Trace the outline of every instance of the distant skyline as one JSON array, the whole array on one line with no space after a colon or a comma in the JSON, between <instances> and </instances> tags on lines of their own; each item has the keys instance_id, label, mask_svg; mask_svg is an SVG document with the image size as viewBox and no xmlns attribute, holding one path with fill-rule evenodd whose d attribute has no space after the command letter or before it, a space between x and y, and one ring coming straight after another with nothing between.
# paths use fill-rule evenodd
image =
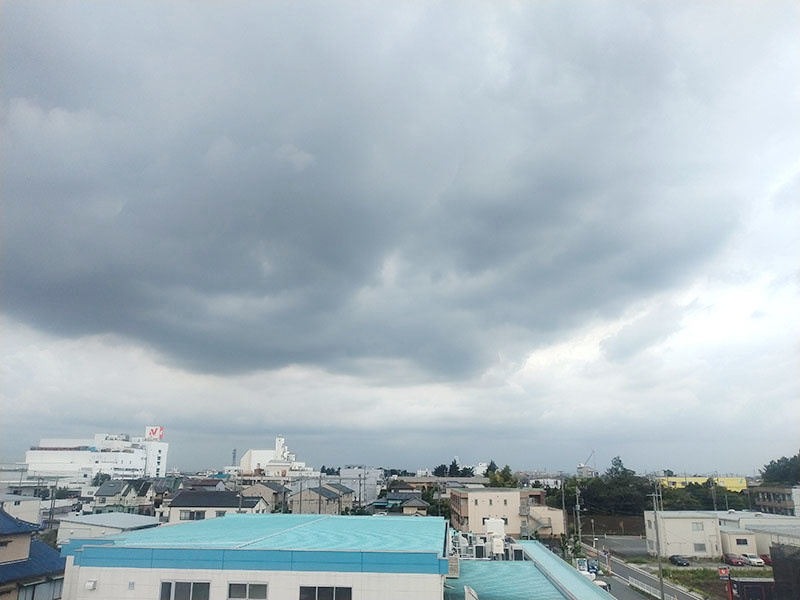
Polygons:
<instances>
[{"instance_id":1,"label":"distant skyline","mask_svg":"<svg viewBox=\"0 0 800 600\"><path fill-rule=\"evenodd\" d=\"M86 2L32 3L11 0L0 5L2 85L0 89L0 461L18 461L41 437L83 437L106 431L139 434L146 425L164 425L172 464L188 470L225 465L233 448L269 447L279 433L301 460L315 466L357 463L418 469L453 458L570 471L594 449L600 472L619 454L630 469L751 474L770 460L800 449L800 47L798 2L498 3L359 4L347 2L194 3Z\"/></svg>"}]
</instances>

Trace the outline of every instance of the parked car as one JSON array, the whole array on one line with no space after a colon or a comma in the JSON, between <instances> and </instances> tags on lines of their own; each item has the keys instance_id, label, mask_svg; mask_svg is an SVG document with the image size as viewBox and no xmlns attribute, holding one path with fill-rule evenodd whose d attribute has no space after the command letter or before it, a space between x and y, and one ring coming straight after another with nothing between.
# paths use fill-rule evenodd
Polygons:
<instances>
[{"instance_id":1,"label":"parked car","mask_svg":"<svg viewBox=\"0 0 800 600\"><path fill-rule=\"evenodd\" d=\"M669 557L669 562L675 565L680 566L689 566L690 564L689 560L685 557L680 555L673 555Z\"/></svg>"},{"instance_id":2,"label":"parked car","mask_svg":"<svg viewBox=\"0 0 800 600\"><path fill-rule=\"evenodd\" d=\"M765 565L767 565L771 566L772 564L771 558L769 555L765 554L761 555L760 556L763 561L764 561Z\"/></svg>"},{"instance_id":3,"label":"parked car","mask_svg":"<svg viewBox=\"0 0 800 600\"><path fill-rule=\"evenodd\" d=\"M741 556L749 565L754 566L764 566L765 562L758 555L749 553L743 553Z\"/></svg>"},{"instance_id":4,"label":"parked car","mask_svg":"<svg viewBox=\"0 0 800 600\"><path fill-rule=\"evenodd\" d=\"M723 557L725 563L729 565L736 566L747 566L748 562L742 557L736 554L724 554Z\"/></svg>"}]
</instances>

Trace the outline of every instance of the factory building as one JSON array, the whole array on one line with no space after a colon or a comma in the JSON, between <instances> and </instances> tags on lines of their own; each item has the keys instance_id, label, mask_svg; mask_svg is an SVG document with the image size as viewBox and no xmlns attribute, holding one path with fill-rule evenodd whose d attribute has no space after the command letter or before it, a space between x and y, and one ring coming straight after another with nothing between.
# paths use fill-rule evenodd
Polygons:
<instances>
[{"instance_id":1,"label":"factory building","mask_svg":"<svg viewBox=\"0 0 800 600\"><path fill-rule=\"evenodd\" d=\"M109 474L113 479L135 479L145 477L165 477L167 468L168 443L163 441L163 427L146 427L144 437L132 437L126 434L97 433L93 438L79 439L42 439L39 444L26 451L27 477L61 478L75 480L90 480L99 473Z\"/></svg>"},{"instance_id":2,"label":"factory building","mask_svg":"<svg viewBox=\"0 0 800 600\"><path fill-rule=\"evenodd\" d=\"M131 532L103 539L71 541L61 549L67 557L64 591L64 600L99 600L103 598L125 598L129 600L177 599L198 600L237 598L268 598L272 600L364 600L368 598L442 600L449 567L447 525L441 517L423 517L414 519L290 514L251 515L230 514L225 517Z\"/></svg>"}]
</instances>

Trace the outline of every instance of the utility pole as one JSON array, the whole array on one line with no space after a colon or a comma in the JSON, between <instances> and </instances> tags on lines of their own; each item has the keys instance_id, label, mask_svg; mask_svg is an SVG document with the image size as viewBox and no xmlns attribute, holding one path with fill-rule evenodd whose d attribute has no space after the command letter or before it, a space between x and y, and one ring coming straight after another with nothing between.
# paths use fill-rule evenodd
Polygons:
<instances>
[{"instance_id":1,"label":"utility pole","mask_svg":"<svg viewBox=\"0 0 800 600\"><path fill-rule=\"evenodd\" d=\"M562 471L561 482L561 494L562 506L564 533L565 537L568 533L568 523L566 507L565 500L565 477Z\"/></svg>"},{"instance_id":2,"label":"utility pole","mask_svg":"<svg viewBox=\"0 0 800 600\"><path fill-rule=\"evenodd\" d=\"M592 546L596 551L596 544L595 539L596 541L595 532L595 523L593 517L589 520L591 521L592 533Z\"/></svg>"},{"instance_id":3,"label":"utility pole","mask_svg":"<svg viewBox=\"0 0 800 600\"><path fill-rule=\"evenodd\" d=\"M322 502L322 472L320 471L319 479L318 496L318 514L321 514Z\"/></svg>"},{"instance_id":4,"label":"utility pole","mask_svg":"<svg viewBox=\"0 0 800 600\"><path fill-rule=\"evenodd\" d=\"M712 480L712 484L711 488L712 496L713 507L714 511L717 511L716 485L716 472L715 472L711 479Z\"/></svg>"},{"instance_id":5,"label":"utility pole","mask_svg":"<svg viewBox=\"0 0 800 600\"><path fill-rule=\"evenodd\" d=\"M660 600L665 600L663 574L660 543L659 527L658 512L660 500L660 482L656 479L654 482L654 492L652 495L653 499L654 517L656 544L656 549L658 564L659 580Z\"/></svg>"},{"instance_id":6,"label":"utility pole","mask_svg":"<svg viewBox=\"0 0 800 600\"><path fill-rule=\"evenodd\" d=\"M580 509L580 490L576 483L576 502L575 506L576 524L577 532L579 543L579 549L582 542L581 528Z\"/></svg>"}]
</instances>

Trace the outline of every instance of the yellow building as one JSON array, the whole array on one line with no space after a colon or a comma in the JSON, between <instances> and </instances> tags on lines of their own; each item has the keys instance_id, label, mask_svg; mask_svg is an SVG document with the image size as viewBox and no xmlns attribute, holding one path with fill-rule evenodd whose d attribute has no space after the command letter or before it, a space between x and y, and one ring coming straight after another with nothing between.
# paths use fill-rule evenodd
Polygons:
<instances>
[{"instance_id":1,"label":"yellow building","mask_svg":"<svg viewBox=\"0 0 800 600\"><path fill-rule=\"evenodd\" d=\"M709 478L709 476L679 476L665 477L667 476L658 478L662 486L672 488L681 488L685 487L689 484L704 484ZM744 491L747 487L746 477L715 477L713 478L718 486L723 487L732 492L739 492Z\"/></svg>"}]
</instances>

